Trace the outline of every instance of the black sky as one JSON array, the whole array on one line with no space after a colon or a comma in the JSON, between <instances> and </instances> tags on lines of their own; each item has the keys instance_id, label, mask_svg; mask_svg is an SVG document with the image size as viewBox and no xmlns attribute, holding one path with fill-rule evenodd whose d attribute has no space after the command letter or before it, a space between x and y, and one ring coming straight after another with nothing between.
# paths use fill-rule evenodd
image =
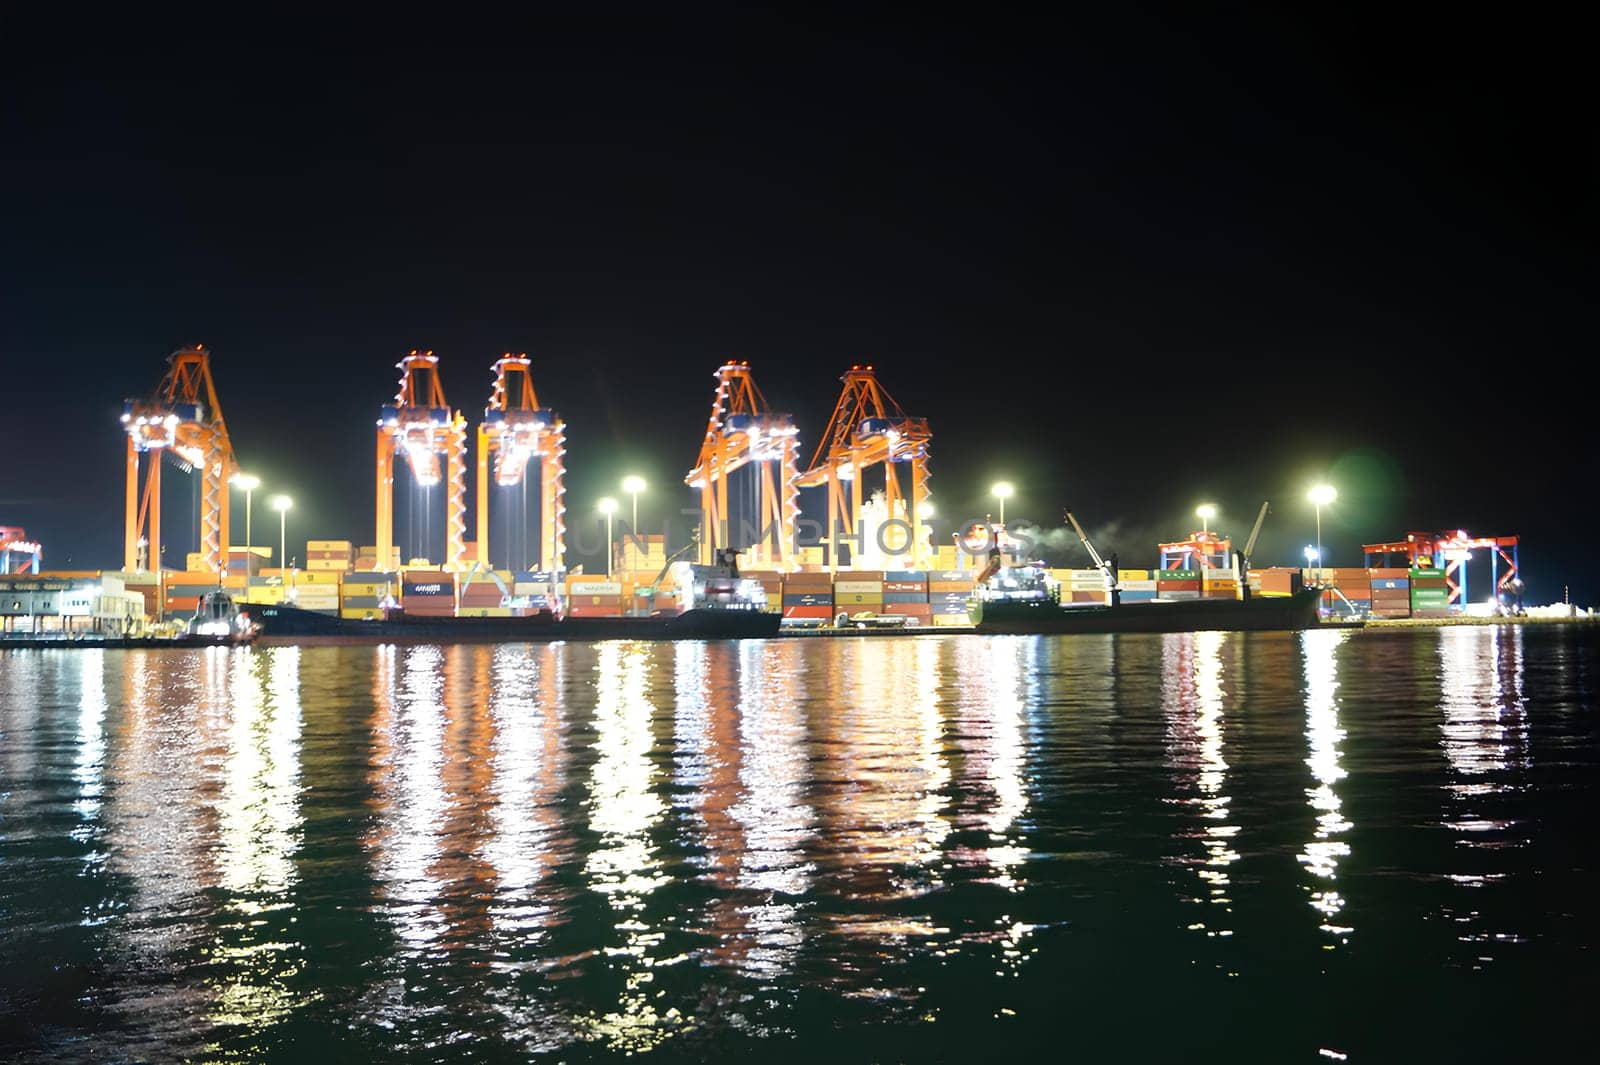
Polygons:
<instances>
[{"instance_id":1,"label":"black sky","mask_svg":"<svg viewBox=\"0 0 1600 1065\"><path fill-rule=\"evenodd\" d=\"M1149 562L1155 536L1180 536L1196 501L1218 501L1238 534L1262 497L1276 501L1260 561L1293 561L1312 533L1304 486L1326 474L1344 491L1323 532L1336 561L1355 565L1360 542L1445 526L1523 535L1525 571L1538 598L1600 593L1585 553L1591 461L1595 199L1592 100L1574 26L1356 19L1340 11L1302 17L1199 13L875 24L821 17L510 22L439 28L328 24L12 34L1 136L6 214L0 344L9 454L0 474L0 523L27 525L57 567L118 564L121 529L120 400L152 389L174 347L207 343L240 461L300 500L291 535L371 540L372 419L394 389L394 361L414 346L440 352L449 399L476 421L501 350L530 352L541 397L569 421L569 506L576 525L623 472L643 470L655 486L646 514L689 503L680 479L695 457L719 362L747 358L773 406L796 414L809 456L848 364L871 361L904 407L933 420L936 494L947 513L982 514L990 481L1009 476L1022 490L1008 511L1054 525L1066 503L1117 539L1125 565ZM177 522L168 557L189 547Z\"/></svg>"}]
</instances>

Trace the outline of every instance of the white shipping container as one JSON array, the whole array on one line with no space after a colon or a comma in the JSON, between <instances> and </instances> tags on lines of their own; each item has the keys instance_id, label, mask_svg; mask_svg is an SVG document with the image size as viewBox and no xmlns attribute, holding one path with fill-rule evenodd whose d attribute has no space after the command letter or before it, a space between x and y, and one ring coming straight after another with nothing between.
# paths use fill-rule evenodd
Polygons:
<instances>
[{"instance_id":1,"label":"white shipping container","mask_svg":"<svg viewBox=\"0 0 1600 1065\"><path fill-rule=\"evenodd\" d=\"M623 594L623 585L619 582L605 581L571 580L568 584L568 594L575 596L581 595L600 596L619 596Z\"/></svg>"}]
</instances>

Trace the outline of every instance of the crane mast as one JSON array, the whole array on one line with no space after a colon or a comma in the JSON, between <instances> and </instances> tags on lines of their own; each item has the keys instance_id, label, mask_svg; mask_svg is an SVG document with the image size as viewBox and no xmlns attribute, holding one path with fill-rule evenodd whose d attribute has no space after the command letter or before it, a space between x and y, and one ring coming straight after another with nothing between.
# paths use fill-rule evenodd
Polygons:
<instances>
[{"instance_id":1,"label":"crane mast","mask_svg":"<svg viewBox=\"0 0 1600 1065\"><path fill-rule=\"evenodd\" d=\"M685 483L700 491L702 532L699 549L702 564L711 565L719 550L737 547L729 523L728 479L734 471L754 463L760 466L756 505L759 535L751 553L760 563L780 568L792 567L798 511L796 472L797 429L791 415L772 412L754 382L748 362L729 362L716 370L717 385L708 426L696 464L685 477Z\"/></svg>"},{"instance_id":2,"label":"crane mast","mask_svg":"<svg viewBox=\"0 0 1600 1065\"><path fill-rule=\"evenodd\" d=\"M909 533L910 569L926 569L930 564L930 540L920 522L928 496L930 430L926 419L909 417L878 381L873 366L855 365L841 377L844 387L809 468L796 479L797 487L827 486L827 523L831 568L838 568L837 531L841 526L852 536L860 536L865 472L877 464L884 466L886 515L893 520L904 500ZM908 497L901 487L896 467L902 465L910 467L910 487Z\"/></svg>"},{"instance_id":3,"label":"crane mast","mask_svg":"<svg viewBox=\"0 0 1600 1065\"><path fill-rule=\"evenodd\" d=\"M490 401L477 436L476 531L479 563L490 566L490 476L492 463L495 486L514 487L526 483L529 465L537 459L540 489L540 533L537 569L550 572L562 568L565 547L564 490L565 423L554 410L541 408L531 379L530 360L525 354L512 355L509 351L493 364L495 379Z\"/></svg>"},{"instance_id":4,"label":"crane mast","mask_svg":"<svg viewBox=\"0 0 1600 1065\"><path fill-rule=\"evenodd\" d=\"M397 453L403 456L417 486L427 488L447 482L445 569L459 569L465 562L466 423L459 413L450 411L438 374L439 358L431 352L412 351L396 365L400 373L399 389L393 403L382 407L377 425L376 496L376 544L380 566L387 566L393 547L393 507L394 461Z\"/></svg>"},{"instance_id":5,"label":"crane mast","mask_svg":"<svg viewBox=\"0 0 1600 1065\"><path fill-rule=\"evenodd\" d=\"M168 369L152 398L126 401L121 419L126 431L125 569L161 568L161 539L160 506L162 452L172 452L198 471L201 477L200 552L208 569L220 573L226 570L229 535L229 479L239 469L221 411L209 363L210 354L200 343L169 355ZM139 486L140 455L147 456L142 493ZM147 556L141 560L140 544L148 545Z\"/></svg>"}]
</instances>

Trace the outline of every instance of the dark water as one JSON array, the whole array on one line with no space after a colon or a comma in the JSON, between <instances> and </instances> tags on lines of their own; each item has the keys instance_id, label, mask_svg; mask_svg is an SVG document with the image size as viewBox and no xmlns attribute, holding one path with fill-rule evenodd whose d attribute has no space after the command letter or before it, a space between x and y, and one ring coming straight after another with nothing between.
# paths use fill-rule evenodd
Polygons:
<instances>
[{"instance_id":1,"label":"dark water","mask_svg":"<svg viewBox=\"0 0 1600 1065\"><path fill-rule=\"evenodd\" d=\"M0 652L0 1060L218 1060L589 1060L653 1050L652 1059L911 1060L1449 1060L1527 1057L1587 1036L1599 933L1595 868L1597 643L1592 630L1551 629L1048 638L930 638L651 645L339 647L180 652Z\"/></svg>"}]
</instances>

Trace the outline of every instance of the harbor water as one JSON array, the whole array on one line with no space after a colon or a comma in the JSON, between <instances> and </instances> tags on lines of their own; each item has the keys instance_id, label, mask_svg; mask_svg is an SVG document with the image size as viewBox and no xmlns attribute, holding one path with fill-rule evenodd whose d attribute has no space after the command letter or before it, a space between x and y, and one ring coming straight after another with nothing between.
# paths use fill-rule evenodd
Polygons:
<instances>
[{"instance_id":1,"label":"harbor water","mask_svg":"<svg viewBox=\"0 0 1600 1065\"><path fill-rule=\"evenodd\" d=\"M1592 625L1357 632L504 645L335 646L153 651L0 651L0 1061L592 1061L648 1052L647 1060L1500 1060L1553 1053L1585 1035L1600 932L1595 850L1600 664Z\"/></svg>"}]
</instances>

